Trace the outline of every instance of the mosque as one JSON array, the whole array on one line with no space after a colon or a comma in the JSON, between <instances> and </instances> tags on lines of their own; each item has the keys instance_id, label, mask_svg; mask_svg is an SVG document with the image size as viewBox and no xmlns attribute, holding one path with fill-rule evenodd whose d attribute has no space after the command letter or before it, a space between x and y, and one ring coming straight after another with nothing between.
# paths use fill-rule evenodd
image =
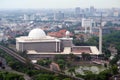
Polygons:
<instances>
[{"instance_id":1,"label":"mosque","mask_svg":"<svg viewBox=\"0 0 120 80\"><path fill-rule=\"evenodd\" d=\"M78 56L80 56L83 52L88 53L92 55L98 55L99 53L98 48L97 50L96 46L74 46L72 42L73 38L71 38L69 37L70 33L69 31L66 31L66 36L62 38L58 38L45 35L47 34L41 29L38 28L31 30L28 35L29 36L25 36L17 37L16 40L16 47L17 51L22 51L20 52L27 51L28 56L32 59L33 59L37 60L35 59L46 58L51 58L55 56L57 54L68 54L72 53Z\"/></svg>"}]
</instances>

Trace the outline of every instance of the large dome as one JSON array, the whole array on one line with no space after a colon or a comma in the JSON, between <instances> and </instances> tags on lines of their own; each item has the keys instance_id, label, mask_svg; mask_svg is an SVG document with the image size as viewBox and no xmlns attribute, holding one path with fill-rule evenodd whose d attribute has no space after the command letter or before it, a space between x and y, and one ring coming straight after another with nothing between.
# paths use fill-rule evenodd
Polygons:
<instances>
[{"instance_id":1,"label":"large dome","mask_svg":"<svg viewBox=\"0 0 120 80\"><path fill-rule=\"evenodd\" d=\"M29 33L28 37L34 38L37 39L42 38L46 36L45 32L41 29L36 28L36 29L31 30Z\"/></svg>"}]
</instances>

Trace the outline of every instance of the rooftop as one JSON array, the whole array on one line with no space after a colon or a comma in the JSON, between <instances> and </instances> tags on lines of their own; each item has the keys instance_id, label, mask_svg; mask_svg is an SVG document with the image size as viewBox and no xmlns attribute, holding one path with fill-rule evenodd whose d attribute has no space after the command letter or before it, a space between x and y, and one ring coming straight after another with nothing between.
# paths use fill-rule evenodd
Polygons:
<instances>
[{"instance_id":1,"label":"rooftop","mask_svg":"<svg viewBox=\"0 0 120 80\"><path fill-rule=\"evenodd\" d=\"M48 36L46 36L40 39L33 38L26 36L22 36L15 39L19 42L52 42L56 41L59 42L60 40L56 38Z\"/></svg>"},{"instance_id":2,"label":"rooftop","mask_svg":"<svg viewBox=\"0 0 120 80\"><path fill-rule=\"evenodd\" d=\"M92 55L99 55L99 52L96 46L73 46L75 47L70 48L72 47L65 47L63 51L64 52L56 52L58 53L52 52L38 52L34 50L27 50L28 53L26 54L44 54L42 55L47 54L45 55L50 54L48 55L52 54L54 55L55 54L68 54L72 53L76 55L81 55L84 51L84 53L88 53Z\"/></svg>"}]
</instances>

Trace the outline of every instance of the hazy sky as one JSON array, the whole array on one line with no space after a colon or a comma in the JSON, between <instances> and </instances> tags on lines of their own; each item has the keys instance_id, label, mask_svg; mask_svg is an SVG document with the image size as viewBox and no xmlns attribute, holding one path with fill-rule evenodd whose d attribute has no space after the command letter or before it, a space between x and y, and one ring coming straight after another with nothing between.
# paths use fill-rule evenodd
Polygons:
<instances>
[{"instance_id":1,"label":"hazy sky","mask_svg":"<svg viewBox=\"0 0 120 80\"><path fill-rule=\"evenodd\" d=\"M8 8L6 9L13 8L72 8L79 7L84 8L88 7L93 6L97 8L111 8L113 7L120 8L120 0L0 0L0 8Z\"/></svg>"}]
</instances>

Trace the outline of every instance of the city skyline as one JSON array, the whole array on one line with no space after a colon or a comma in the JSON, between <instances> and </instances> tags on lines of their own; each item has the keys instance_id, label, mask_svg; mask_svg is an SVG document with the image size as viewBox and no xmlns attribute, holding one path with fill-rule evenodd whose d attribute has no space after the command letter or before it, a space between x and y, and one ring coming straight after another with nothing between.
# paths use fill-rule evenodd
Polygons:
<instances>
[{"instance_id":1,"label":"city skyline","mask_svg":"<svg viewBox=\"0 0 120 80\"><path fill-rule=\"evenodd\" d=\"M0 9L29 9L29 8L33 9L44 8L48 9L51 8L55 9L60 8L74 8L76 7L87 8L91 6L94 6L96 8L120 8L120 0L35 0L37 1L33 0L1 0L0 3Z\"/></svg>"}]
</instances>

